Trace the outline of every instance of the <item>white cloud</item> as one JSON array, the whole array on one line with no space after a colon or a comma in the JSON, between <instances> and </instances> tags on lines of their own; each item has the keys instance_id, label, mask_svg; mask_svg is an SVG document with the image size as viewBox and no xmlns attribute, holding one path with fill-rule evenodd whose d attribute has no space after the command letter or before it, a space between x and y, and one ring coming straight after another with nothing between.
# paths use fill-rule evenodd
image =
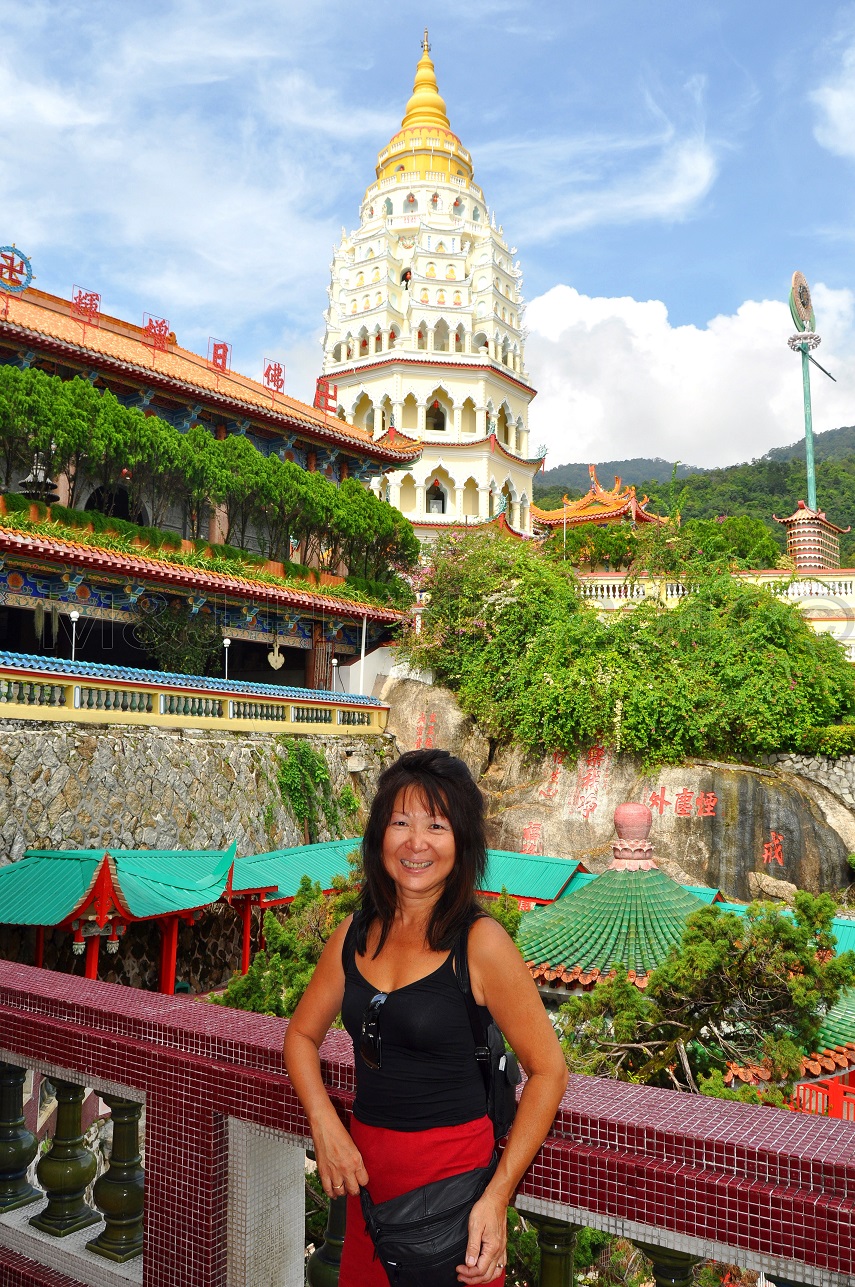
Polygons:
<instances>
[{"instance_id":1,"label":"white cloud","mask_svg":"<svg viewBox=\"0 0 855 1287\"><path fill-rule=\"evenodd\" d=\"M814 131L815 136L820 145L840 156L855 160L855 42L845 49L837 73L808 96L817 109L818 117Z\"/></svg>"},{"instance_id":2,"label":"white cloud","mask_svg":"<svg viewBox=\"0 0 855 1287\"><path fill-rule=\"evenodd\" d=\"M530 414L532 442L549 446L548 468L564 462L659 456L705 467L743 461L799 439L804 431L800 361L785 343L794 330L785 302L747 300L734 315L713 317L705 327L671 325L664 302L583 296L571 287L559 285L532 301L527 310L527 364L538 393ZM852 423L855 400L855 293L818 284L813 293L823 345L817 357L837 378L836 385L812 367L813 421L816 432Z\"/></svg>"}]
</instances>

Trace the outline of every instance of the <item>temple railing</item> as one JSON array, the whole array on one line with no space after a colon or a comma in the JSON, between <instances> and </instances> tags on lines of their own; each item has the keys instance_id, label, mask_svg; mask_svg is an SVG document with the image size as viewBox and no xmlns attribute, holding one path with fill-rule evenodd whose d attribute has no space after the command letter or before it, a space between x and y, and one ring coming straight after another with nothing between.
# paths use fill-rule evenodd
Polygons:
<instances>
[{"instance_id":1,"label":"temple railing","mask_svg":"<svg viewBox=\"0 0 855 1287\"><path fill-rule=\"evenodd\" d=\"M79 1121L71 1112L85 1085L114 1106L114 1155L132 1198L123 1206L110 1191L108 1170L93 1195L108 1220L91 1211L91 1224L59 1238L53 1222L89 1219L80 1206L91 1169L79 1160L67 1193L43 1159L38 1178L53 1194L19 1192L23 1202L0 1213L0 1282L5 1287L109 1287L129 1280L153 1287L298 1287L303 1281L304 1150L309 1140L306 1120L281 1064L282 1021L0 961L0 1160L0 1198L25 1177L31 1146L20 1138L20 1070L37 1069L51 1078L70 1106L53 1146L74 1153L79 1149ZM688 1283L697 1259L710 1258L762 1270L776 1282L849 1287L855 1272L855 1127L845 1122L574 1076L550 1135L521 1184L515 1203L540 1229L542 1287L568 1283L575 1230L586 1225L630 1238L651 1257L656 1283ZM352 1104L353 1070L347 1035L333 1031L322 1046L323 1077L339 1113L346 1119ZM134 1131L140 1103L145 1106L145 1213L142 1255L115 1261L87 1243L111 1247L138 1237L139 1170ZM115 1143L121 1121L127 1129L123 1143Z\"/></svg>"},{"instance_id":2,"label":"temple railing","mask_svg":"<svg viewBox=\"0 0 855 1287\"><path fill-rule=\"evenodd\" d=\"M164 727L201 727L241 732L266 731L305 733L320 725L325 733L350 735L375 734L385 732L389 706L368 697L276 685L187 676L0 652L0 718L85 723L142 724Z\"/></svg>"}]
</instances>

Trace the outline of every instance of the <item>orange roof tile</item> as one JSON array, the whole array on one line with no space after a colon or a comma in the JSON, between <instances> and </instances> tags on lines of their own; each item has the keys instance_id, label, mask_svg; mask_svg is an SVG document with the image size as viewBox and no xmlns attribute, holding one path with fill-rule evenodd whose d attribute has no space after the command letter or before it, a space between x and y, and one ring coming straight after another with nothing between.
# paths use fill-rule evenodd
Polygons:
<instances>
[{"instance_id":1,"label":"orange roof tile","mask_svg":"<svg viewBox=\"0 0 855 1287\"><path fill-rule=\"evenodd\" d=\"M311 407L287 395L276 393L239 372L215 370L204 357L171 343L164 352L146 343L142 327L102 314L99 325L89 325L73 315L70 302L31 288L19 296L8 296L8 309L0 325L0 334L36 342L47 341L48 346L99 358L111 369L130 370L145 381L166 388L195 393L216 406L230 403L251 414L266 426L284 432L299 424L309 437L350 447L360 455L391 462L415 460L422 452L421 444L397 431L393 442L374 442L371 433Z\"/></svg>"},{"instance_id":2,"label":"orange roof tile","mask_svg":"<svg viewBox=\"0 0 855 1287\"><path fill-rule=\"evenodd\" d=\"M603 489L597 479L595 465L589 465L591 484L589 492L579 499L571 501L565 496L563 507L552 510L544 510L534 504L530 507L532 516L538 522L548 526L556 526L565 522L568 526L589 522L606 523L628 517L633 521L664 524L668 519L646 512L649 497L645 495L640 501L637 497L635 486L621 488L621 479L617 476L612 490Z\"/></svg>"}]
</instances>

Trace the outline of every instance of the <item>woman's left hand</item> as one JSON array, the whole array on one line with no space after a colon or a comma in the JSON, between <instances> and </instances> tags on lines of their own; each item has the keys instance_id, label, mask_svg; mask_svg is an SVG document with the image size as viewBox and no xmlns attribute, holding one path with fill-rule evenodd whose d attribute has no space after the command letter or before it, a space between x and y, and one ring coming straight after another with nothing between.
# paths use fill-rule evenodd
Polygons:
<instances>
[{"instance_id":1,"label":"woman's left hand","mask_svg":"<svg viewBox=\"0 0 855 1287\"><path fill-rule=\"evenodd\" d=\"M507 1204L486 1192L472 1208L469 1220L469 1236L464 1265L457 1266L458 1279L463 1283L470 1284L490 1283L500 1275L506 1264L507 1220Z\"/></svg>"}]
</instances>

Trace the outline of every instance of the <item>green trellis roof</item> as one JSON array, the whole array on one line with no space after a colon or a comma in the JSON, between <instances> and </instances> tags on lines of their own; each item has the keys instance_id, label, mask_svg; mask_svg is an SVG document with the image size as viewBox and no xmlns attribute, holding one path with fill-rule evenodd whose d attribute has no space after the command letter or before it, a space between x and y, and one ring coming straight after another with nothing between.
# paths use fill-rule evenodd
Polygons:
<instances>
[{"instance_id":1,"label":"green trellis roof","mask_svg":"<svg viewBox=\"0 0 855 1287\"><path fill-rule=\"evenodd\" d=\"M201 908L217 900L224 891L236 849L234 845L225 851L187 851L99 849L59 851L27 851L23 859L0 868L0 924L57 925L88 905L106 858L110 884L121 907L137 920Z\"/></svg>"},{"instance_id":2,"label":"green trellis roof","mask_svg":"<svg viewBox=\"0 0 855 1287\"><path fill-rule=\"evenodd\" d=\"M845 991L825 1017L815 1043L815 1050L820 1051L855 1041L855 988Z\"/></svg>"},{"instance_id":3,"label":"green trellis roof","mask_svg":"<svg viewBox=\"0 0 855 1287\"><path fill-rule=\"evenodd\" d=\"M609 971L620 966L643 975L655 968L681 939L687 917L705 904L657 868L646 870L625 870L611 869L576 892L548 906L535 909L522 917L518 940L523 956L529 962L554 968Z\"/></svg>"},{"instance_id":4,"label":"green trellis roof","mask_svg":"<svg viewBox=\"0 0 855 1287\"><path fill-rule=\"evenodd\" d=\"M333 876L346 874L348 869L347 856L361 846L361 838L357 837L286 848L238 859L235 864L232 887L235 894L250 889L266 888L273 890L268 896L268 903L294 897L303 874L319 883L324 890L331 888Z\"/></svg>"},{"instance_id":5,"label":"green trellis roof","mask_svg":"<svg viewBox=\"0 0 855 1287\"><path fill-rule=\"evenodd\" d=\"M484 892L499 894L504 887L510 893L520 897L551 901L562 896L571 882L582 874L580 862L565 858L524 854L516 852L489 849Z\"/></svg>"}]
</instances>

